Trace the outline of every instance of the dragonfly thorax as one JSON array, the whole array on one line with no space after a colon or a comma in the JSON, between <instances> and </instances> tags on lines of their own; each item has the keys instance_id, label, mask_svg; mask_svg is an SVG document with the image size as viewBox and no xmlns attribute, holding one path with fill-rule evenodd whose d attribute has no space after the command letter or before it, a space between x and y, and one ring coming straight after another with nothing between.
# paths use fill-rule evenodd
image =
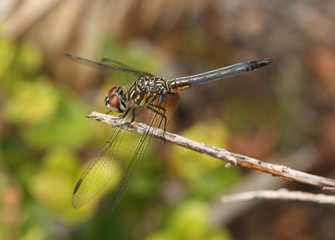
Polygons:
<instances>
[{"instance_id":1,"label":"dragonfly thorax","mask_svg":"<svg viewBox=\"0 0 335 240\"><path fill-rule=\"evenodd\" d=\"M114 112L118 113L122 113L126 111L127 109L127 104L125 92L123 88L119 87L114 87L109 90L108 95L105 99L105 103L108 109L112 110Z\"/></svg>"},{"instance_id":2,"label":"dragonfly thorax","mask_svg":"<svg viewBox=\"0 0 335 240\"><path fill-rule=\"evenodd\" d=\"M151 103L156 100L159 96L165 96L168 92L167 84L165 80L163 78L154 76L142 76L136 80L130 87L128 90L127 94L127 98L130 103L136 106L137 105L138 106L144 104Z\"/></svg>"},{"instance_id":3,"label":"dragonfly thorax","mask_svg":"<svg viewBox=\"0 0 335 240\"><path fill-rule=\"evenodd\" d=\"M144 92L150 96L161 95L162 95L166 94L168 90L167 89L166 81L161 77L151 76L152 77L144 76L142 77L140 77L135 83L137 87L140 91Z\"/></svg>"}]
</instances>

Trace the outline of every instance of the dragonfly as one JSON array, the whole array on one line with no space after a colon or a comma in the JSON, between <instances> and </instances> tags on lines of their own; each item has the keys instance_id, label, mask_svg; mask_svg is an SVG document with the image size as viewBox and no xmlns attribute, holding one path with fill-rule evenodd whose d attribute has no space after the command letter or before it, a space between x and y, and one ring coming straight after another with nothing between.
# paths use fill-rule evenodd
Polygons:
<instances>
[{"instance_id":1,"label":"dragonfly","mask_svg":"<svg viewBox=\"0 0 335 240\"><path fill-rule=\"evenodd\" d=\"M119 123L117 127L113 127L112 131L104 145L93 160L86 169L78 181L74 189L72 199L72 204L74 208L80 208L86 204L99 193L121 168L122 163L128 160L128 165L119 184L115 194L112 206L112 212L116 209L128 188L131 181L143 162L147 157L151 144L152 140L149 133L152 128L161 128L165 134L167 124L173 113L179 100L179 92L201 84L250 72L268 65L275 60L270 58L252 61L248 61L228 66L199 74L169 79L165 79L147 72L136 69L119 62L105 58L98 62L76 56L66 53L65 56L76 62L97 68L105 72L112 71L120 71L133 76L136 80L128 86L115 86L110 89L105 100L105 105L109 109L108 113L113 112L120 114ZM132 132L126 130L121 126L136 121L146 123L147 128L141 136L137 138L132 138ZM129 157L120 157L118 153L122 151L127 151Z\"/></svg>"}]
</instances>

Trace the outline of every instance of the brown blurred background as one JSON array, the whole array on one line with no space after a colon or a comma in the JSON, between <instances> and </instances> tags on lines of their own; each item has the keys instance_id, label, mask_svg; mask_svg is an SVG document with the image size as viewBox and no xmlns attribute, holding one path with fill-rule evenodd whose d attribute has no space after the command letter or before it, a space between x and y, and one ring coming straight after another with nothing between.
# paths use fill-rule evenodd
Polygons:
<instances>
[{"instance_id":1,"label":"brown blurred background","mask_svg":"<svg viewBox=\"0 0 335 240\"><path fill-rule=\"evenodd\" d=\"M148 181L158 181L158 186L143 198L151 203L136 208L136 190L129 194L135 196L130 208L124 205L115 216L108 212L112 197L111 193L82 220L79 213L75 220L67 221L73 213L71 209L64 214L38 197L33 180L30 186L23 186L21 164L15 165L7 153L18 144L27 147L15 157L19 157L29 152L31 162L36 164L30 173L34 175L37 167L43 164L53 142L37 147L21 131L41 124L56 113L61 117L63 113L56 111L39 121L29 123L39 107L25 114L28 120L12 117L22 115L20 109L11 113L16 104L27 104L21 108L26 109L31 103L15 95L41 76L47 79L51 93L36 101L41 104L49 96L55 97L55 91L61 91L84 108L75 120L79 122L89 121L82 116L92 110L105 112L104 98L113 83L113 75L107 79L95 69L72 62L64 57L65 52L97 61L104 57L168 78L199 73L239 62L264 58L275 58L276 62L265 68L248 74L200 86L181 93L181 100L170 127L171 131L248 156L289 166L295 169L335 179L335 1L318 1L212 0L125 0L1 0L0 8L1 65L7 66L0 75L2 82L0 93L0 133L2 137L0 153L0 174L11 180L2 185L2 222L5 230L0 231L4 239L93 239L199 239L334 239L335 210L333 206L294 202L263 201L222 205L218 201L219 195L249 190L286 188L321 193L320 189L279 179L245 169L217 170L225 165L215 159L206 158L196 166L200 154L181 155L178 148L164 144L154 148L153 162L159 162ZM74 143L70 152L78 157L80 173L108 136L109 127L104 127L90 141L87 135L81 146ZM28 204L36 201L36 207L48 222L27 223L31 209ZM22 76L32 75L32 81L19 86L14 79L23 68ZM201 223L191 221L197 218L191 214L202 208L207 209L198 215ZM69 189L73 189L77 177L71 175ZM219 185L227 178L235 179L228 186ZM89 123L89 136L99 123ZM152 171L148 166L143 175ZM72 197L71 192L62 194ZM208 188L213 192L203 193ZM48 94L42 87L41 93ZM215 180L207 180L216 175ZM84 126L79 132L86 131Z\"/></svg>"}]
</instances>

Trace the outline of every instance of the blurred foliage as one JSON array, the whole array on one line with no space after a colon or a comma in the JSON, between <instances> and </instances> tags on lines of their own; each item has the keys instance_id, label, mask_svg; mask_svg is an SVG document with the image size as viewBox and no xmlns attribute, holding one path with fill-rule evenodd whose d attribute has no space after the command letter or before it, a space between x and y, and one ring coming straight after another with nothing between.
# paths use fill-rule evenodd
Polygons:
<instances>
[{"instance_id":1,"label":"blurred foliage","mask_svg":"<svg viewBox=\"0 0 335 240\"><path fill-rule=\"evenodd\" d=\"M209 209L205 203L198 200L191 200L186 201L179 206L170 213L164 225L165 227L161 230L153 233L146 238L146 240L166 240L173 239L177 240L188 239L220 240L227 239L231 239L228 233L222 230L214 230L208 220L207 213Z\"/></svg>"},{"instance_id":2,"label":"blurred foliage","mask_svg":"<svg viewBox=\"0 0 335 240\"><path fill-rule=\"evenodd\" d=\"M0 38L0 56L7 61L0 61L1 76L0 81L0 93L2 124L0 143L1 168L10 182L17 182L24 193L23 204L20 209L25 217L22 223L22 233L23 239L44 239L50 234L48 230L56 217L68 223L82 221L92 215L94 208L87 208L82 211L76 211L72 208L70 200L76 179L73 177L79 175L79 156L77 151L83 148L91 139L93 129L91 123L82 119L87 111L85 106L53 84L46 75L41 74L42 57L34 46L25 44L16 46L6 38ZM2 211L6 210L6 206L2 205Z\"/></svg>"}]
</instances>

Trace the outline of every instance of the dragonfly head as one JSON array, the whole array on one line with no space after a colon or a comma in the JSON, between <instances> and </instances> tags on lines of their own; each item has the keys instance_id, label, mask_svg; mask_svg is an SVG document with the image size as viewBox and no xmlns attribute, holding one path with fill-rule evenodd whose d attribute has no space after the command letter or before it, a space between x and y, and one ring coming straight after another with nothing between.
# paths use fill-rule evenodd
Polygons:
<instances>
[{"instance_id":1,"label":"dragonfly head","mask_svg":"<svg viewBox=\"0 0 335 240\"><path fill-rule=\"evenodd\" d=\"M122 113L126 111L127 109L126 98L124 89L119 87L114 87L109 90L108 95L105 99L105 103L108 109L112 110L114 112L118 113Z\"/></svg>"}]
</instances>

